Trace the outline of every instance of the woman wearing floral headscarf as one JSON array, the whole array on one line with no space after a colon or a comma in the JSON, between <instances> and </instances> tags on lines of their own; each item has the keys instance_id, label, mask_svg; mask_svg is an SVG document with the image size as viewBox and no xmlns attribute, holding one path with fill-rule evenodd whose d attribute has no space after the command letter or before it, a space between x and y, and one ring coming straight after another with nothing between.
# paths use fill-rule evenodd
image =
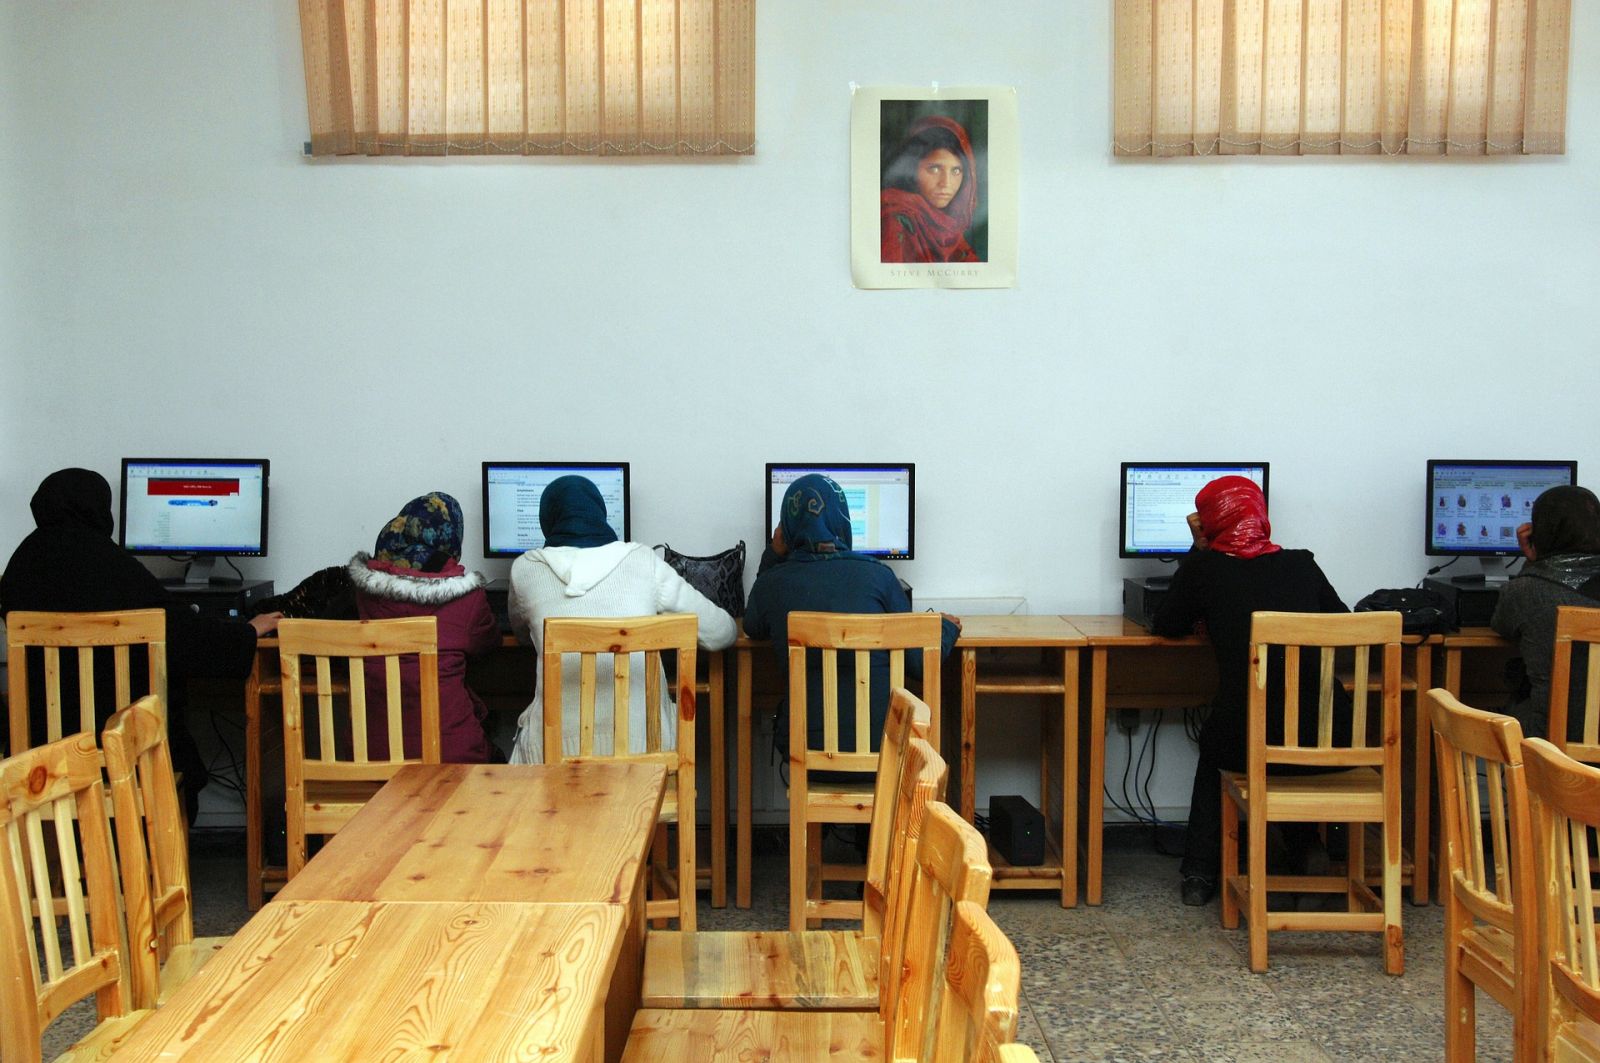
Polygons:
<instances>
[{"instance_id":1,"label":"woman wearing floral headscarf","mask_svg":"<svg viewBox=\"0 0 1600 1063\"><path fill-rule=\"evenodd\" d=\"M1151 626L1155 635L1182 637L1202 626L1212 644L1217 661L1218 689L1211 713L1199 733L1199 751L1190 806L1186 852L1180 869L1184 904L1204 905L1216 892L1221 860L1220 770L1245 771L1248 740L1248 688L1252 613L1263 610L1322 613L1349 612L1308 550L1286 550L1273 543L1263 492L1251 479L1228 475L1208 483L1196 496L1197 512L1188 518L1195 538L1194 548L1179 568ZM1312 825L1284 824L1284 840L1297 872L1315 871L1316 840ZM1318 671L1314 662L1303 665L1301 707L1313 717L1301 727L1315 729ZM1268 691L1268 741L1282 741L1282 688L1274 684ZM1348 695L1335 684L1335 739L1348 740L1351 710Z\"/></svg>"},{"instance_id":2,"label":"woman wearing floral headscarf","mask_svg":"<svg viewBox=\"0 0 1600 1063\"><path fill-rule=\"evenodd\" d=\"M411 500L379 533L373 554L357 553L347 566L362 620L431 616L437 617L441 756L444 763L488 763L495 758L485 730L487 708L466 683L466 658L485 654L499 643L499 631L484 590L484 577L460 565L463 523L460 505L451 495L435 492ZM404 747L407 757L420 756L419 671L416 659L401 659ZM387 749L387 716L380 699L368 711L369 749ZM367 662L368 690L385 690L382 660Z\"/></svg>"},{"instance_id":3,"label":"woman wearing floral headscarf","mask_svg":"<svg viewBox=\"0 0 1600 1063\"><path fill-rule=\"evenodd\" d=\"M852 522L843 489L827 475L809 474L796 479L784 493L779 524L764 555L742 619L745 631L751 638L771 640L782 676L787 677L787 616L795 610L866 614L910 612L911 604L890 567L876 559L852 552ZM889 694L888 653L879 651L871 654L871 734L875 750L886 717ZM808 729L811 741L820 747L823 736L822 682L820 655L813 655L808 665ZM854 729L854 660L847 653L839 659L841 734ZM952 617L944 618L941 653L950 653L960 628ZM910 653L905 663L908 678L917 678L923 665L919 653ZM781 742L788 738L787 724L777 730Z\"/></svg>"}]
</instances>

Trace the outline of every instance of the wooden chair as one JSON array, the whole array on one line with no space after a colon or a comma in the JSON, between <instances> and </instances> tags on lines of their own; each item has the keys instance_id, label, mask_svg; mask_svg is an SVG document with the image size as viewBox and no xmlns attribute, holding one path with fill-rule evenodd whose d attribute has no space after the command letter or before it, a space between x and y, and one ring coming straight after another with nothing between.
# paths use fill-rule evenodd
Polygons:
<instances>
[{"instance_id":1,"label":"wooden chair","mask_svg":"<svg viewBox=\"0 0 1600 1063\"><path fill-rule=\"evenodd\" d=\"M1592 765L1600 765L1600 657L1594 648L1600 644L1600 608L1562 606L1557 609L1555 644L1551 672L1548 738L1561 750L1578 761ZM1588 665L1583 703L1577 706L1569 704L1575 644L1582 645L1583 658ZM1569 720L1575 711L1581 718L1580 736L1574 740L1569 738Z\"/></svg>"},{"instance_id":2,"label":"wooden chair","mask_svg":"<svg viewBox=\"0 0 1600 1063\"><path fill-rule=\"evenodd\" d=\"M100 756L91 734L79 734L20 753L0 765L0 970L0 1057L10 1063L40 1063L42 1031L67 1007L94 993L99 1025L59 1060L101 1059L110 1054L150 1012L133 1010L123 960L117 889ZM70 962L65 958L50 884L53 878L62 884ZM55 845L46 847L46 822ZM87 892L79 882L86 875Z\"/></svg>"},{"instance_id":3,"label":"wooden chair","mask_svg":"<svg viewBox=\"0 0 1600 1063\"><path fill-rule=\"evenodd\" d=\"M867 894L881 899L867 903L867 928L856 931L651 933L646 940L642 1006L652 1008L771 1008L783 1010L872 1010L878 1008L880 991L894 992L894 983L879 980L890 959L886 948L904 917L906 862L915 851L928 804L943 797L948 766L924 739L914 735L919 722L925 726L928 708L904 690L895 690L886 731L904 729L912 732L889 793L889 757L882 757L874 813L874 847L868 855L882 861L882 866L869 866Z\"/></svg>"},{"instance_id":4,"label":"wooden chair","mask_svg":"<svg viewBox=\"0 0 1600 1063\"><path fill-rule=\"evenodd\" d=\"M1468 708L1442 688L1426 692L1436 741L1447 890L1440 896L1445 907L1445 998L1447 1063L1475 1060L1475 987L1480 987L1513 1015L1515 1061L1529 1063L1535 1059L1537 1016L1537 937L1533 917L1534 863L1521 748L1522 732L1516 719ZM1489 851L1485 853L1483 807L1479 784L1480 770L1487 782Z\"/></svg>"},{"instance_id":5,"label":"wooden chair","mask_svg":"<svg viewBox=\"0 0 1600 1063\"><path fill-rule=\"evenodd\" d=\"M1038 1059L1031 1047L1020 1043L1013 1043L1001 1046L996 1057L999 1063L1038 1063Z\"/></svg>"},{"instance_id":6,"label":"wooden chair","mask_svg":"<svg viewBox=\"0 0 1600 1063\"><path fill-rule=\"evenodd\" d=\"M659 1063L716 1058L811 1058L831 1055L843 1058L926 1059L937 1039L941 999L939 988L958 903L967 899L980 907L986 904L992 877L984 838L943 802L929 803L923 830L907 873L907 907L904 922L890 946L892 978L881 978L882 985L899 985L898 994L882 994L876 1012L676 1009L643 1009L637 1012L622 1060Z\"/></svg>"},{"instance_id":7,"label":"wooden chair","mask_svg":"<svg viewBox=\"0 0 1600 1063\"><path fill-rule=\"evenodd\" d=\"M152 1008L163 1002L230 939L226 937L194 938L186 835L167 743L166 728L156 699L152 694L111 716L102 735L102 747L109 777L129 943L128 965L134 1007Z\"/></svg>"},{"instance_id":8,"label":"wooden chair","mask_svg":"<svg viewBox=\"0 0 1600 1063\"><path fill-rule=\"evenodd\" d=\"M543 630L543 667L544 757L546 763L575 763L596 759L627 759L662 763L669 771L668 790L663 802L657 836L657 860L664 863L666 827L677 823L678 866L671 898L652 897L645 907L651 920L677 917L681 932L696 930L696 824L695 749L697 618L691 614L665 614L638 618L546 618ZM563 655L576 654L580 659L578 754L572 757L563 752ZM596 753L598 665L601 655L609 657L612 686L610 753ZM643 654L645 699L643 752L632 753L630 707L633 656ZM665 747L662 725L663 652L676 657L676 748Z\"/></svg>"},{"instance_id":9,"label":"wooden chair","mask_svg":"<svg viewBox=\"0 0 1600 1063\"><path fill-rule=\"evenodd\" d=\"M1540 999L1539 1058L1564 1063L1571 1061L1600 1062L1600 942L1597 938L1596 915L1600 894L1595 887L1596 845L1600 835L1600 770L1576 761L1543 739L1528 739L1523 742L1523 760L1533 819L1533 848L1537 856L1539 950L1537 967Z\"/></svg>"},{"instance_id":10,"label":"wooden chair","mask_svg":"<svg viewBox=\"0 0 1600 1063\"><path fill-rule=\"evenodd\" d=\"M1400 765L1401 619L1399 613L1311 614L1256 612L1252 621L1247 772L1222 772L1223 864L1222 916L1224 927L1237 928L1241 906L1248 916L1251 970L1266 971L1268 930L1365 931L1383 933L1386 973L1403 974L1404 956L1400 911L1401 868ZM1266 865L1268 822L1350 823L1348 867L1343 874L1324 876L1268 876ZM1353 724L1349 746L1335 745L1335 649L1354 649ZM1267 911L1268 891L1344 893L1349 909L1344 912ZM1300 734L1301 647L1320 650L1316 734ZM1271 650L1282 647L1283 744L1267 744L1267 696ZM1366 883L1363 826L1368 822L1382 825L1382 899L1376 897ZM1381 649L1380 720L1376 745L1369 740L1368 709L1371 650ZM1249 873L1239 874L1239 815L1248 818ZM1272 765L1329 768L1327 775L1270 775Z\"/></svg>"},{"instance_id":11,"label":"wooden chair","mask_svg":"<svg viewBox=\"0 0 1600 1063\"><path fill-rule=\"evenodd\" d=\"M14 611L6 619L11 752L15 756L28 748L80 732L96 735L100 729L99 708L107 716L133 701L131 647L146 646L146 690L157 697L162 714L167 703L166 617L160 608L130 611L73 613ZM28 660L36 654L42 657L46 715L44 735L31 734ZM109 652L113 663L114 704L96 706L95 661L98 652ZM77 711L74 716L63 695L63 650L74 650L68 667L76 674Z\"/></svg>"},{"instance_id":12,"label":"wooden chair","mask_svg":"<svg viewBox=\"0 0 1600 1063\"><path fill-rule=\"evenodd\" d=\"M822 899L824 881L864 878L863 869L821 863L822 827L826 824L867 824L872 821L873 788L880 755L871 749L870 655L874 651L888 651L891 689L905 687L905 651L923 651L922 697L930 712L930 742L938 750L941 618L934 613L865 615L795 612L788 616L789 688L790 932L801 933L821 918L865 919L863 901ZM809 652L821 653L824 734L821 748L809 747L807 659ZM842 727L838 676L840 651L853 652L855 698L851 711L853 727ZM819 783L809 777L810 771L853 772L857 778Z\"/></svg>"},{"instance_id":13,"label":"wooden chair","mask_svg":"<svg viewBox=\"0 0 1600 1063\"><path fill-rule=\"evenodd\" d=\"M968 1060L999 1061L1002 1047L1016 1035L1020 990L1020 963L1013 945L980 905L957 901L938 1009L937 1023L930 1056L934 1063L960 1063Z\"/></svg>"},{"instance_id":14,"label":"wooden chair","mask_svg":"<svg viewBox=\"0 0 1600 1063\"><path fill-rule=\"evenodd\" d=\"M332 835L344 826L377 790L406 763L403 739L400 657L414 655L418 658L421 736L420 763L440 763L440 735L436 619L432 616L369 621L291 619L282 621L278 627L285 750L288 877L292 879L307 862L307 835ZM384 705L387 713L387 750L372 750L369 743L365 661L371 658L385 659ZM305 697L316 697L317 746L314 753L307 749ZM347 693L348 739L335 717L335 693ZM302 657L315 658L315 679L308 683L302 677ZM349 757L341 758L341 746L349 745Z\"/></svg>"}]
</instances>

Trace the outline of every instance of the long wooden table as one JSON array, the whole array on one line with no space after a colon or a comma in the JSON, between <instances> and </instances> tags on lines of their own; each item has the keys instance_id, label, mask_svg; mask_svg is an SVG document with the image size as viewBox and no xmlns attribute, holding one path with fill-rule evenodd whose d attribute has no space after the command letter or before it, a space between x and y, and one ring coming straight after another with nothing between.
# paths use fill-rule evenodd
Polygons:
<instances>
[{"instance_id":1,"label":"long wooden table","mask_svg":"<svg viewBox=\"0 0 1600 1063\"><path fill-rule=\"evenodd\" d=\"M420 1056L593 1060L619 1058L638 1002L642 965L644 868L665 785L665 769L650 764L588 763L552 766L413 765L402 769L208 965L137 1031L122 1051L131 1059L366 1059Z\"/></svg>"}]
</instances>

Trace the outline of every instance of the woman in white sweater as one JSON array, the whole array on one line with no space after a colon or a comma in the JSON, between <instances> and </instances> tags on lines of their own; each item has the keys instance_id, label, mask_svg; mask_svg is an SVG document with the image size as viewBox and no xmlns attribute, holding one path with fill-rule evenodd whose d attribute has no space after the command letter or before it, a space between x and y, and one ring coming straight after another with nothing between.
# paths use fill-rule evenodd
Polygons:
<instances>
[{"instance_id":1,"label":"woman in white sweater","mask_svg":"<svg viewBox=\"0 0 1600 1063\"><path fill-rule=\"evenodd\" d=\"M694 613L699 619L699 647L708 650L726 649L737 637L734 618L697 591L644 544L620 542L606 521L605 502L592 481L572 474L553 481L541 496L539 517L546 546L521 555L512 566L509 606L511 621L518 638L543 654L543 621L549 617L630 617L672 613ZM530 706L522 713L510 760L513 764L544 762L542 687L539 683ZM563 661L563 754L578 754L579 660L574 654ZM611 753L612 665L607 654L597 661L595 754ZM643 752L645 732L644 683L630 684L630 751ZM662 699L661 734L668 747L676 743L676 714L670 698ZM634 655L630 674L642 675L645 667L642 653Z\"/></svg>"}]
</instances>

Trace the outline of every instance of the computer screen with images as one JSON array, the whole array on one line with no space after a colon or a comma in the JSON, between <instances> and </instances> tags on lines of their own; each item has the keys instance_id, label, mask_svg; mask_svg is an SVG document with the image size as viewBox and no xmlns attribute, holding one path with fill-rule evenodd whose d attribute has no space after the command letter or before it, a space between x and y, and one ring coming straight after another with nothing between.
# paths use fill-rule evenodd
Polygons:
<instances>
[{"instance_id":1,"label":"computer screen with images","mask_svg":"<svg viewBox=\"0 0 1600 1063\"><path fill-rule=\"evenodd\" d=\"M269 462L265 459L123 458L121 477L119 540L128 551L138 554L200 554L246 556L266 556L267 544Z\"/></svg>"},{"instance_id":2,"label":"computer screen with images","mask_svg":"<svg viewBox=\"0 0 1600 1063\"><path fill-rule=\"evenodd\" d=\"M1531 521L1533 501L1548 488L1577 483L1577 461L1553 460L1466 460L1434 459L1427 461L1427 502L1426 553L1430 556L1512 556L1521 552L1515 532L1520 525Z\"/></svg>"},{"instance_id":3,"label":"computer screen with images","mask_svg":"<svg viewBox=\"0 0 1600 1063\"><path fill-rule=\"evenodd\" d=\"M779 524L783 496L789 485L802 476L818 472L835 480L845 493L852 520L852 547L855 552L886 559L912 559L914 555L914 465L910 463L767 463L766 468L766 507L768 532Z\"/></svg>"},{"instance_id":4,"label":"computer screen with images","mask_svg":"<svg viewBox=\"0 0 1600 1063\"><path fill-rule=\"evenodd\" d=\"M553 480L566 475L580 475L594 482L605 502L608 524L621 540L629 540L631 531L629 508L630 468L627 462L537 462L505 461L482 463L482 476L484 515L484 553L486 557L515 557L527 551L542 548L545 540L539 524L539 503L544 490Z\"/></svg>"},{"instance_id":5,"label":"computer screen with images","mask_svg":"<svg viewBox=\"0 0 1600 1063\"><path fill-rule=\"evenodd\" d=\"M1193 544L1193 536L1186 518L1195 510L1195 496L1207 483L1225 476L1241 476L1253 481L1267 494L1269 463L1125 462L1121 464L1121 512L1119 554L1123 558L1172 556L1187 552Z\"/></svg>"}]
</instances>

